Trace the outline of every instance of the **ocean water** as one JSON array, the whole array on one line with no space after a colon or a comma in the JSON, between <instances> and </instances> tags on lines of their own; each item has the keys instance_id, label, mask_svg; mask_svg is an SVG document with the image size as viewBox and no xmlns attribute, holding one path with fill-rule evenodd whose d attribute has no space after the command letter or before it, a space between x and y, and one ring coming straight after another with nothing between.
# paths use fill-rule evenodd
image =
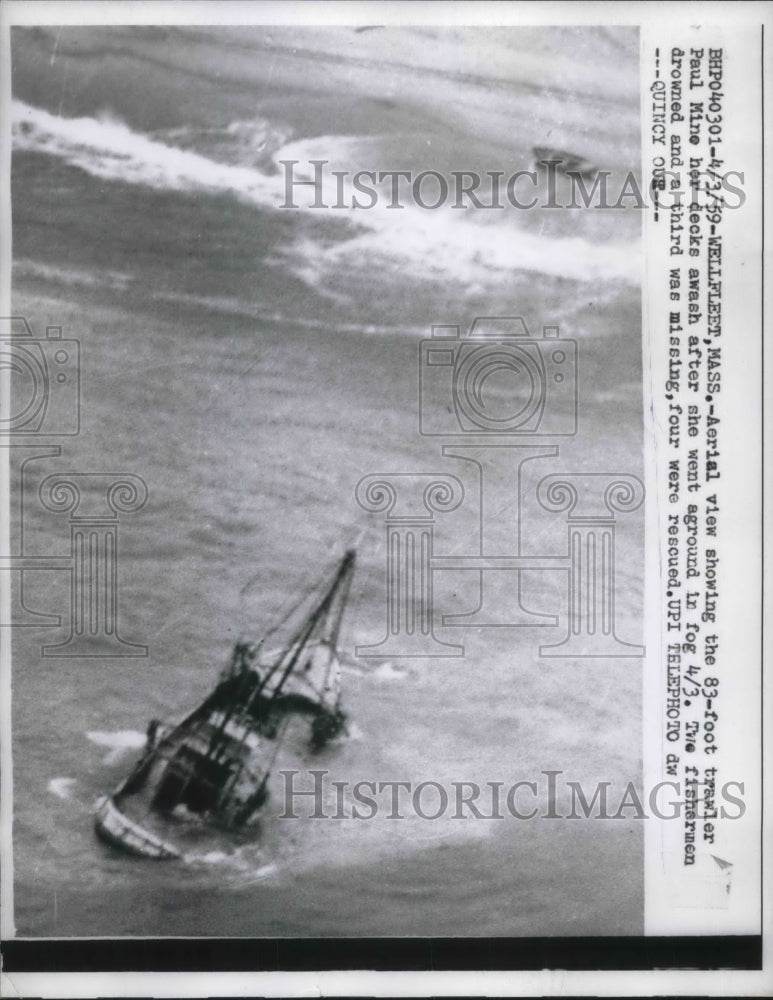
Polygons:
<instances>
[{"instance_id":1,"label":"ocean water","mask_svg":"<svg viewBox=\"0 0 773 1000\"><path fill-rule=\"evenodd\" d=\"M419 434L420 341L435 323L469 325L477 315L522 315L535 338L550 324L578 343L579 433L561 443L558 458L525 465L522 495L530 498L546 471L641 473L642 429L638 215L634 210L500 212L284 210L281 160L325 158L337 169L527 170L535 143L571 149L621 176L638 164L637 40L633 32L564 29L353 32L349 29L147 29L14 29L13 310L39 332L54 324L81 343L81 431L57 442L63 453L31 461L13 485L24 497L25 554L68 555L69 527L37 501L39 482L54 471L134 473L148 484L148 504L121 519L119 561L120 629L123 638L148 645L147 658L41 658L40 645L67 637L68 574L55 571L25 573L25 605L64 614L63 628L15 630L13 670L14 867L16 928L24 936L119 936L522 935L640 933L642 924L642 832L636 820L401 819L282 819L283 778L274 774L270 804L257 826L236 839L195 835L184 863L152 864L123 856L94 839L92 807L132 766L149 719L180 717L208 692L238 636L258 634L358 536L358 570L342 639L348 735L314 758L287 755L287 767L326 769L330 781L536 781L551 768L585 784L641 780L640 660L540 658L539 644L559 640L565 627L565 580L554 572L522 575L526 606L562 617L557 628L437 628L443 641L465 643L464 658L391 660L356 657L355 647L380 641L384 631L384 524L354 501L357 481L372 472L448 472L460 478L468 501L437 524L436 550L455 556L476 551L478 515L475 468ZM619 521L616 609L620 637L640 642L643 534L640 510ZM523 513L524 552L557 555L565 551L565 522L532 503ZM443 613L469 612L477 602L476 574L437 572L436 602ZM505 510L493 529L506 545L513 522ZM591 68L601 59L616 69L602 87Z\"/></svg>"}]
</instances>

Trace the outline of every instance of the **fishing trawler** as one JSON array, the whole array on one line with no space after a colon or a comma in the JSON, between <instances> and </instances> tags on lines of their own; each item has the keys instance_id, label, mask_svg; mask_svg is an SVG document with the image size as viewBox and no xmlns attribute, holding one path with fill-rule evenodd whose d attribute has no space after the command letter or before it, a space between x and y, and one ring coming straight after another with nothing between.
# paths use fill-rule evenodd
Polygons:
<instances>
[{"instance_id":1,"label":"fishing trawler","mask_svg":"<svg viewBox=\"0 0 773 1000\"><path fill-rule=\"evenodd\" d=\"M317 751L345 729L345 715L341 708L340 672L338 640L355 564L355 552L349 549L330 578L300 603L308 609L282 646L264 654L265 642L299 609L298 605L258 643L237 641L228 667L223 671L213 692L178 724L171 726L151 721L142 758L112 794L97 801L95 831L105 841L140 857L163 859L182 857L183 851L173 841L174 830L187 820L203 821L223 830L238 830L254 818L268 797L267 784L274 764L292 724L307 719L306 750Z\"/></svg>"}]
</instances>

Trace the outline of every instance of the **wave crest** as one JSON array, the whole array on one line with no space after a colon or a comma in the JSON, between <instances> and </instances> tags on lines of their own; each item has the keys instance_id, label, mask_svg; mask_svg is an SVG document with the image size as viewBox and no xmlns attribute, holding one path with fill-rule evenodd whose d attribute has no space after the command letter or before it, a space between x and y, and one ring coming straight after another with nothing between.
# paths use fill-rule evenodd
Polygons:
<instances>
[{"instance_id":1,"label":"wave crest","mask_svg":"<svg viewBox=\"0 0 773 1000\"><path fill-rule=\"evenodd\" d=\"M496 227L474 214L456 212L450 207L431 212L410 204L398 212L388 210L386 201L379 201L371 210L356 212L357 224L336 242L306 233L290 239L282 256L287 269L319 293L332 296L332 278L345 271L383 273L386 280L393 281L395 266L420 280L453 282L482 289L503 283L519 272L594 284L607 282L637 285L640 281L640 242L596 242L580 237L551 237L519 228L515 219L502 219ZM315 211L316 221L323 222L326 209L285 208L285 177L278 164L289 155L299 164L295 175L302 177L302 166L325 148L332 168L350 163L356 137L334 136L295 141L285 146L286 131L264 120L236 123L215 132L212 150L237 162L223 162L187 147L195 144L196 130L178 129L152 136L140 134L107 113L99 117L63 118L16 100L13 104L14 149L53 155L97 178L173 191L205 190L217 194L228 194L264 210L284 212L296 216ZM336 199L335 176L324 177L323 202L333 204ZM331 219L340 220L340 213L329 212ZM262 166L244 164L245 157Z\"/></svg>"}]
</instances>

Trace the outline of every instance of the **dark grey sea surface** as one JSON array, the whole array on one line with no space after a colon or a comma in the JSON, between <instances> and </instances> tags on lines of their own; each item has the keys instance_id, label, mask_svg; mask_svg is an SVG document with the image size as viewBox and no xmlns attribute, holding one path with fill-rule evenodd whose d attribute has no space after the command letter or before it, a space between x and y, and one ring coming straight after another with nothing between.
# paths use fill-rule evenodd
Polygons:
<instances>
[{"instance_id":1,"label":"dark grey sea surface","mask_svg":"<svg viewBox=\"0 0 773 1000\"><path fill-rule=\"evenodd\" d=\"M355 646L379 641L384 632L384 522L360 509L353 494L360 478L374 472L449 472L475 497L473 465L441 454L439 441L419 435L419 342L434 322L469 325L476 315L523 315L534 337L550 324L578 343L579 426L554 461L527 463L522 494L533 497L540 476L561 470L642 474L641 334L637 213L524 213L518 218L432 222L349 221L327 211L286 214L255 194L256 177L275 177L277 150L303 141L307 156L328 143L331 160L409 165L525 164L538 138L594 154L620 172L639 162L635 35L512 35L512 65L538 51L561 79L528 85L511 73L494 82L435 69L433 97L408 33L403 43L409 68L385 70L372 48L359 54L385 82L382 95L337 35L266 41L267 29L248 33L95 31L14 31L14 96L24 104L13 162L13 309L38 332L53 324L81 343L81 433L62 443L62 456L29 463L24 484L28 554L68 555L68 524L36 501L40 480L56 471L134 473L147 482L148 504L120 520L120 627L123 637L149 646L147 658L41 658L40 645L67 635L68 574L55 571L25 574L25 602L64 613L63 628L15 630L13 658L14 879L16 928L21 936L221 936L638 934L643 925L641 820L455 819L281 819L283 786L277 774L261 824L235 840L203 833L183 862L156 864L130 859L95 840L92 804L128 773L150 718L178 718L207 694L238 636L259 634L359 534L359 566L342 638L348 735L313 758L287 755L286 766L327 769L330 781L538 781L551 768L584 785L610 780L618 793L641 777L641 674L638 659L545 659L538 649L565 631L565 581L560 573L525 573L522 587L528 608L562 615L558 628L438 628L444 641L466 643L465 658L382 661L355 657ZM641 642L643 530L640 512L619 521L617 611L620 637ZM526 552L559 555L566 550L566 522L531 502L522 524ZM476 550L475 503L437 520L437 551L459 554ZM435 574L443 613L463 613L476 605L475 579L450 571ZM584 71L588 60L607 53L635 83L612 94L596 134L604 94ZM167 171L158 145L197 155ZM212 164L253 171L239 190L233 174L212 174ZM475 257L482 226L495 256Z\"/></svg>"}]
</instances>

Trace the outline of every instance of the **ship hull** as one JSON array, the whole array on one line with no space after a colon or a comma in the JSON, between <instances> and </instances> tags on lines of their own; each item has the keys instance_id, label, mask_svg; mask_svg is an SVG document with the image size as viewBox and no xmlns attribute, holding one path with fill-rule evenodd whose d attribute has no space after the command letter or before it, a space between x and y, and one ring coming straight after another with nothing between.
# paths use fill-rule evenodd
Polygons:
<instances>
[{"instance_id":1,"label":"ship hull","mask_svg":"<svg viewBox=\"0 0 773 1000\"><path fill-rule=\"evenodd\" d=\"M181 858L182 854L174 845L149 831L122 813L113 796L104 796L98 800L95 818L95 829L99 837L108 844L138 857L156 860L169 860Z\"/></svg>"}]
</instances>

